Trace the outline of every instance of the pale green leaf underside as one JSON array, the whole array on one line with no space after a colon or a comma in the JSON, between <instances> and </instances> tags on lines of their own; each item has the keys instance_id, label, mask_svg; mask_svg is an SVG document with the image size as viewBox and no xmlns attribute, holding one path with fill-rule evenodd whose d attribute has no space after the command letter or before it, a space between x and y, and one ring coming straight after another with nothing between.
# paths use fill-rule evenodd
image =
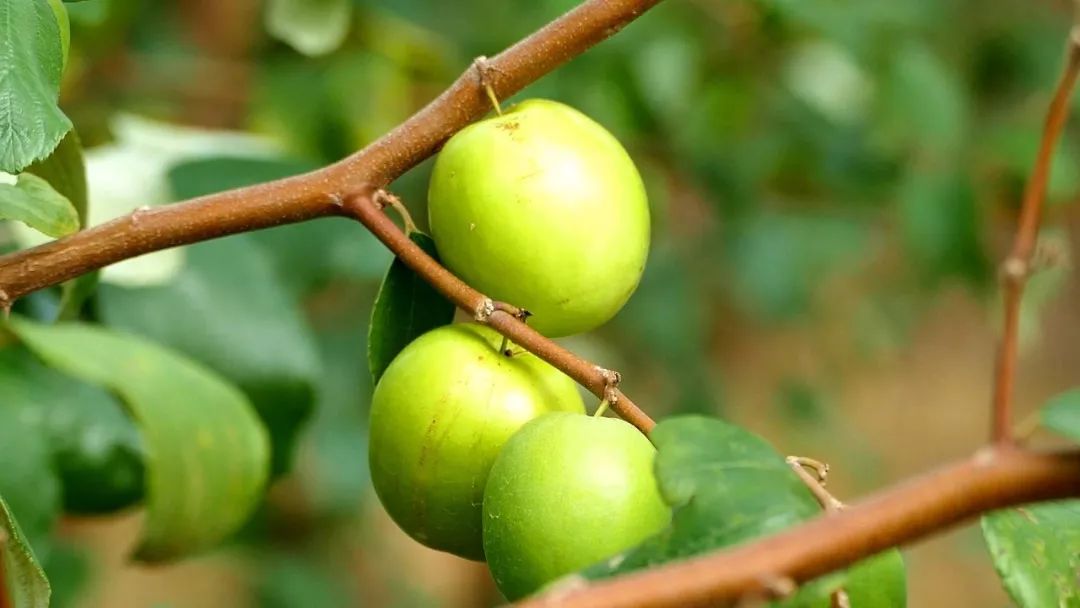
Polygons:
<instances>
[{"instance_id":1,"label":"pale green leaf underside","mask_svg":"<svg viewBox=\"0 0 1080 608\"><path fill-rule=\"evenodd\" d=\"M16 174L32 163L49 155L73 125L58 106L59 88L63 66L63 60L59 26L48 3L40 0L1 0L0 5L0 171Z\"/></svg>"},{"instance_id":2,"label":"pale green leaf underside","mask_svg":"<svg viewBox=\"0 0 1080 608\"><path fill-rule=\"evenodd\" d=\"M48 326L12 319L12 328L28 347L49 364L69 374L114 390L125 402L142 430L147 453L146 518L142 541L135 557L149 561L167 560L210 547L231 534L244 523L262 495L268 474L270 452L266 432L241 392L209 370L173 352L142 339L83 324L71 323Z\"/></svg>"},{"instance_id":3,"label":"pale green leaf underside","mask_svg":"<svg viewBox=\"0 0 1080 608\"><path fill-rule=\"evenodd\" d=\"M48 608L51 591L48 581L13 517L11 511L0 496L0 557L3 561L6 588L9 596L5 605L9 605L13 608Z\"/></svg>"},{"instance_id":4,"label":"pale green leaf underside","mask_svg":"<svg viewBox=\"0 0 1080 608\"><path fill-rule=\"evenodd\" d=\"M15 184L0 184L0 218L19 221L40 232L49 236L58 237L73 233L79 229L79 215L74 205L65 197L52 188L44 179L29 173L24 173L19 175Z\"/></svg>"},{"instance_id":5,"label":"pale green leaf underside","mask_svg":"<svg viewBox=\"0 0 1080 608\"><path fill-rule=\"evenodd\" d=\"M1050 400L1043 408L1041 412L1041 422L1046 428L1080 443L1080 387L1061 393Z\"/></svg>"},{"instance_id":6,"label":"pale green leaf underside","mask_svg":"<svg viewBox=\"0 0 1080 608\"><path fill-rule=\"evenodd\" d=\"M1070 500L1002 510L983 517L982 528L996 568L1007 591L1021 608L1051 608L1080 606L1080 500Z\"/></svg>"},{"instance_id":7,"label":"pale green leaf underside","mask_svg":"<svg viewBox=\"0 0 1080 608\"><path fill-rule=\"evenodd\" d=\"M343 41L348 32L352 14L352 3L348 0L269 0L266 15L266 27L270 34L288 44L301 53L308 55L322 55L335 50Z\"/></svg>"}]
</instances>

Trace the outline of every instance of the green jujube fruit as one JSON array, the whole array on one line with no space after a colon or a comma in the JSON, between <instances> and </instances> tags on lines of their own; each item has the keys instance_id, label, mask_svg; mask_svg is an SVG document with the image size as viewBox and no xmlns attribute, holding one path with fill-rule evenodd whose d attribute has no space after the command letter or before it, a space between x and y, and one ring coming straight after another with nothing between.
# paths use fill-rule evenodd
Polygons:
<instances>
[{"instance_id":1,"label":"green jujube fruit","mask_svg":"<svg viewBox=\"0 0 1080 608\"><path fill-rule=\"evenodd\" d=\"M484 487L491 466L504 443L525 423L541 414L553 411L584 412L583 402L573 380L530 353L517 353L510 357L498 351L503 337L490 328L474 324L455 324L428 331L404 348L391 362L375 388L370 415L369 464L377 496L393 520L414 539L427 546L474 560L482 560L481 509Z\"/></svg>"},{"instance_id":2,"label":"green jujube fruit","mask_svg":"<svg viewBox=\"0 0 1080 608\"><path fill-rule=\"evenodd\" d=\"M640 432L622 420L553 412L528 423L508 442L492 467L483 499L484 547L490 568L499 590L511 601L527 596L554 580L608 558L635 545L666 528L672 513L661 497L652 471L656 450Z\"/></svg>"},{"instance_id":3,"label":"green jujube fruit","mask_svg":"<svg viewBox=\"0 0 1080 608\"><path fill-rule=\"evenodd\" d=\"M522 102L500 115L471 124L446 142L435 163L429 189L429 222L441 259L455 273L489 297L523 307L534 314L529 324L551 338L588 331L610 320L620 310L638 284L647 257L650 234L649 208L642 180L626 150L607 130L580 112L561 103L538 99Z\"/></svg>"}]
</instances>

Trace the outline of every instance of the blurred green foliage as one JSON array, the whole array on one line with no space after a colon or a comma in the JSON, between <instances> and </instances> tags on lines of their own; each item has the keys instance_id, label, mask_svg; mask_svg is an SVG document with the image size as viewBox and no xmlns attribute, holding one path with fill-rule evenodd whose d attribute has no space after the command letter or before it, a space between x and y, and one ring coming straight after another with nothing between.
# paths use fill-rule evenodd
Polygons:
<instances>
[{"instance_id":1,"label":"blurred green foliage","mask_svg":"<svg viewBox=\"0 0 1080 608\"><path fill-rule=\"evenodd\" d=\"M589 353L616 353L627 389L657 414L723 412L725 376L710 362L710 351L739 325L783 329L820 321L822 299L856 295L847 337L866 353L899 348L918 314L948 290L960 288L990 303L994 284L992 249L1015 208L1034 153L1048 90L1056 78L1069 17L1068 3L1017 0L690 0L665 2L622 32L515 97L551 97L576 106L613 131L631 151L646 179L654 214L653 250L640 288L614 322L575 343ZM73 121L87 149L91 211L115 195L93 187L105 144L119 145L117 116L133 113L163 122L244 131L263 137L271 152L210 151L174 158L169 135L154 141L168 160L167 172L111 170L118 187L135 183L163 195L159 203L302 172L339 159L375 139L433 98L479 55L492 55L575 4L572 0L352 0L319 0L303 18L281 18L302 2L273 1L274 19L256 1L89 0L67 4L72 24L71 53L59 104ZM366 332L374 295L391 257L361 226L333 217L195 246L147 285L106 283L81 310L83 318L149 336L203 363L241 387L260 411L274 441L274 470L303 495L302 509L272 496L239 542L272 556L253 561L258 604L278 608L363 602L376 593L349 582L349 571L314 568L311 562L344 552L367 490L365 411L372 387L366 364ZM851 438L830 410L829 388L794 378L775 387L774 410L789 423ZM46 534L62 500L49 476L34 496L4 489L18 470L6 467L0 489L17 513L34 500L44 505L22 522L31 541ZM1050 204L1068 203L1080 194L1080 152L1071 126L1055 159ZM423 228L429 162L392 184ZM79 553L57 551L57 558L43 558L52 581L86 578ZM26 469L49 466L42 433L19 432L15 423L0 426L25 444ZM20 300L15 312L49 321L59 312L59 289ZM849 440L852 467L874 467L873 445ZM1037 313L1062 282L1044 281L1024 310ZM393 591L391 605L429 605L418 590ZM0 252L16 248L14 230L0 223ZM78 595L58 585L57 607Z\"/></svg>"}]
</instances>

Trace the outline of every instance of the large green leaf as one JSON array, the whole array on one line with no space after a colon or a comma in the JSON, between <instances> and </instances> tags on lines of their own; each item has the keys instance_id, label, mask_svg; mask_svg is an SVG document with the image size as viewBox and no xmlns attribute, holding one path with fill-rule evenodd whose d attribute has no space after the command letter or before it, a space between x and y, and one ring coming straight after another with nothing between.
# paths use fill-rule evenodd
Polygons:
<instances>
[{"instance_id":1,"label":"large green leaf","mask_svg":"<svg viewBox=\"0 0 1080 608\"><path fill-rule=\"evenodd\" d=\"M321 55L333 51L342 43L350 28L353 4L350 0L269 0L266 9L266 27L272 35L288 44L298 51L307 55Z\"/></svg>"},{"instance_id":2,"label":"large green leaf","mask_svg":"<svg viewBox=\"0 0 1080 608\"><path fill-rule=\"evenodd\" d=\"M37 546L50 532L61 507L60 485L53 468L46 435L37 418L40 414L19 406L16 399L8 399L10 384L0 376L0 466L0 493L21 523L22 529L31 544Z\"/></svg>"},{"instance_id":3,"label":"large green leaf","mask_svg":"<svg viewBox=\"0 0 1080 608\"><path fill-rule=\"evenodd\" d=\"M1080 500L1072 500L1001 510L982 517L982 530L996 568L1006 589L1021 608L1073 607L1080 606L1080 583L1077 578L1080 571Z\"/></svg>"},{"instance_id":4,"label":"large green leaf","mask_svg":"<svg viewBox=\"0 0 1080 608\"><path fill-rule=\"evenodd\" d=\"M264 429L244 395L208 369L173 352L142 339L78 323L45 326L14 318L10 325L27 346L50 365L88 381L104 385L118 394L126 403L143 432L146 447L147 485L145 530L135 557L149 561L165 560L210 547L238 529L261 498L269 470L269 442Z\"/></svg>"},{"instance_id":5,"label":"large green leaf","mask_svg":"<svg viewBox=\"0 0 1080 608\"><path fill-rule=\"evenodd\" d=\"M73 126L58 106L59 88L63 67L63 54L60 27L49 3L38 0L5 0L0 3L0 97L3 101L0 105L0 171L16 174L35 161L46 157Z\"/></svg>"},{"instance_id":6,"label":"large green leaf","mask_svg":"<svg viewBox=\"0 0 1080 608\"><path fill-rule=\"evenodd\" d=\"M79 230L79 218L78 211L68 199L59 193L45 180L30 173L22 173L14 184L0 183L0 220L7 219L19 221L49 236L59 237Z\"/></svg>"},{"instance_id":7,"label":"large green leaf","mask_svg":"<svg viewBox=\"0 0 1080 608\"><path fill-rule=\"evenodd\" d=\"M371 320L367 344L369 368L376 383L395 356L413 340L429 330L450 323L453 319L455 306L398 258L394 258L376 298ZM426 234L416 231L409 235L413 242L437 260L435 242Z\"/></svg>"},{"instance_id":8,"label":"large green leaf","mask_svg":"<svg viewBox=\"0 0 1080 608\"><path fill-rule=\"evenodd\" d=\"M767 442L748 431L714 418L698 416L681 416L662 421L649 435L657 448L656 475L663 498L675 509L672 524L668 529L637 547L583 572L588 578L604 578L742 543L758 537L774 533L821 513L819 503L782 457ZM865 576L858 570L883 568L893 578L883 607L903 604L903 568L899 556L886 553L856 564L849 572L853 583ZM784 606L828 606L828 594L849 580L842 571L810 583ZM860 597L874 595L859 588Z\"/></svg>"},{"instance_id":9,"label":"large green leaf","mask_svg":"<svg viewBox=\"0 0 1080 608\"><path fill-rule=\"evenodd\" d=\"M144 488L144 472L142 440L136 427L113 396L99 387L73 379L43 365L23 348L0 349L0 394L4 395L0 408L20 415L44 431L53 462L60 476L65 510L80 513L110 512L133 504L142 499ZM41 488L48 484L34 484Z\"/></svg>"},{"instance_id":10,"label":"large green leaf","mask_svg":"<svg viewBox=\"0 0 1080 608\"><path fill-rule=\"evenodd\" d=\"M98 311L105 324L147 337L203 363L239 386L246 393L270 432L273 450L273 473L280 473L288 469L295 440L311 413L314 403L314 385L318 370L318 359L311 333L291 297L285 292L262 250L245 235L198 244L188 249L186 266L169 284L138 288L103 285L99 292Z\"/></svg>"},{"instance_id":11,"label":"large green leaf","mask_svg":"<svg viewBox=\"0 0 1080 608\"><path fill-rule=\"evenodd\" d=\"M38 563L31 548L27 543L11 510L0 496L0 558L3 562L4 583L8 594L8 598L0 598L0 604L14 608L49 608L50 586L41 567Z\"/></svg>"}]
</instances>

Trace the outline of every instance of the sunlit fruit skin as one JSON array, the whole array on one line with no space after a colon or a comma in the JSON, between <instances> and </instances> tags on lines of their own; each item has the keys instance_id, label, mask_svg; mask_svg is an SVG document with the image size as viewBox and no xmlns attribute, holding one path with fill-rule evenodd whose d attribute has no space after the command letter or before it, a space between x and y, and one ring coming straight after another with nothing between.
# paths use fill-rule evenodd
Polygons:
<instances>
[{"instance_id":1,"label":"sunlit fruit skin","mask_svg":"<svg viewBox=\"0 0 1080 608\"><path fill-rule=\"evenodd\" d=\"M529 323L545 335L556 337L588 331L610 320L625 303L639 282L648 253L650 222L646 194L639 172L623 147L607 130L577 110L557 102L539 99L522 102L499 115L466 127L447 142L436 160L429 188L429 217L432 234L443 262L460 277L490 297L528 309L534 315Z\"/></svg>"},{"instance_id":2,"label":"sunlit fruit skin","mask_svg":"<svg viewBox=\"0 0 1080 608\"><path fill-rule=\"evenodd\" d=\"M510 357L498 352L502 337L493 330L474 324L457 324L434 329L409 344L390 364L375 388L370 415L369 465L375 490L390 516L405 532L424 545L471 559L483 560L481 513L483 492L490 467L503 444L525 423L543 413L555 411L584 412L584 406L574 381L530 353L518 353Z\"/></svg>"},{"instance_id":3,"label":"sunlit fruit skin","mask_svg":"<svg viewBox=\"0 0 1080 608\"><path fill-rule=\"evenodd\" d=\"M656 448L632 426L620 420L554 412L540 417L524 426L506 445L491 470L483 504L484 546L491 572L500 591L512 601L530 594L556 579L599 562L637 544L665 528L670 522L671 510L662 500L652 471Z\"/></svg>"},{"instance_id":4,"label":"sunlit fruit skin","mask_svg":"<svg viewBox=\"0 0 1080 608\"><path fill-rule=\"evenodd\" d=\"M852 608L903 608L907 605L906 598L906 571L902 555L898 550L892 549L858 563L850 569L845 588ZM829 604L823 604L821 608L829 608Z\"/></svg>"}]
</instances>

